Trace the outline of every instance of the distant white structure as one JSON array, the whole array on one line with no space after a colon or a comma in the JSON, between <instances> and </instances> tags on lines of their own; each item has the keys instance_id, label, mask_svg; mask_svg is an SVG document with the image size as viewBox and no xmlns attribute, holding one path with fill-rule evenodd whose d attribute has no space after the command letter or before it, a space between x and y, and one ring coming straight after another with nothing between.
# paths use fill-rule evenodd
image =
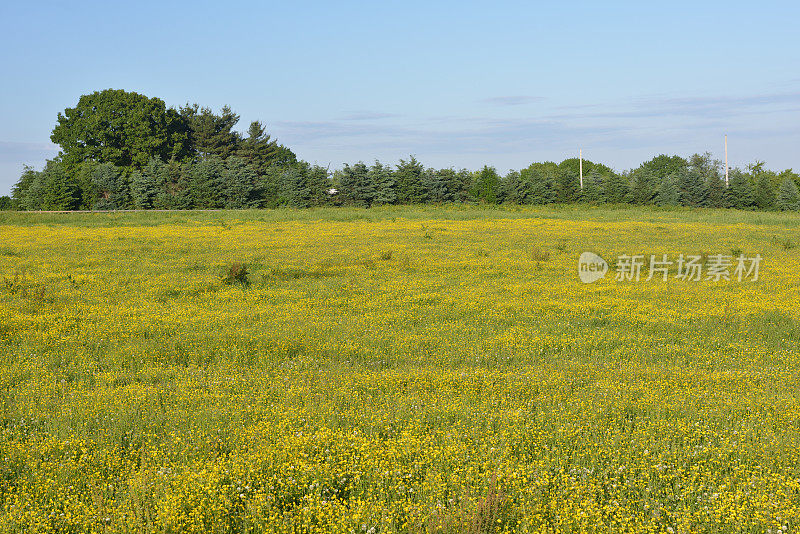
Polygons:
<instances>
[{"instance_id":1,"label":"distant white structure","mask_svg":"<svg viewBox=\"0 0 800 534\"><path fill-rule=\"evenodd\" d=\"M338 190L334 188L330 188L325 192L329 195L334 195L338 194Z\"/></svg>"}]
</instances>

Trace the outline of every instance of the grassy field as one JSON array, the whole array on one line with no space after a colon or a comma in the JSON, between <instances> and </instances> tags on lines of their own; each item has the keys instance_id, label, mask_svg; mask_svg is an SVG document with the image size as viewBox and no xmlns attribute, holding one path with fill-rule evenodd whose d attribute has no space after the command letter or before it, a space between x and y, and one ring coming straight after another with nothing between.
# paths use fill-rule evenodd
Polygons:
<instances>
[{"instance_id":1,"label":"grassy field","mask_svg":"<svg viewBox=\"0 0 800 534\"><path fill-rule=\"evenodd\" d=\"M0 214L0 532L148 532L167 533L290 532L379 533L410 532L794 532L800 528L800 215L708 210L646 210L578 207L499 209L452 207L179 213ZM582 284L577 277L578 255L592 250L611 262L620 254L762 255L759 281L615 281L613 273L595 284ZM248 265L250 285L224 283L223 276L237 262Z\"/></svg>"}]
</instances>

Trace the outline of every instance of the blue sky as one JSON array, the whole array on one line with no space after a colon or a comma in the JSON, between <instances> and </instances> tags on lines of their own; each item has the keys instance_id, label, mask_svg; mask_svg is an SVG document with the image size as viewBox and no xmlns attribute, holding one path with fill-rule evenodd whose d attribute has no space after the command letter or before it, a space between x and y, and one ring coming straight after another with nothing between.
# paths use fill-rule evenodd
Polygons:
<instances>
[{"instance_id":1,"label":"blue sky","mask_svg":"<svg viewBox=\"0 0 800 534\"><path fill-rule=\"evenodd\" d=\"M173 107L192 101L217 109L226 103L241 115L240 130L257 118L266 123L270 133L304 159L333 167L356 160L393 162L412 153L429 166L476 168L487 163L504 171L538 161L572 158L581 146L585 157L623 170L661 153L686 155L707 150L722 159L724 133L729 135L730 162L735 166L762 159L772 169L800 168L800 3L792 2L503 2L318 2L161 2L4 2L0 8L0 69L0 194L8 193L25 163L38 166L58 152L48 139L59 111L75 105L80 95L105 88L120 88L162 98Z\"/></svg>"}]
</instances>

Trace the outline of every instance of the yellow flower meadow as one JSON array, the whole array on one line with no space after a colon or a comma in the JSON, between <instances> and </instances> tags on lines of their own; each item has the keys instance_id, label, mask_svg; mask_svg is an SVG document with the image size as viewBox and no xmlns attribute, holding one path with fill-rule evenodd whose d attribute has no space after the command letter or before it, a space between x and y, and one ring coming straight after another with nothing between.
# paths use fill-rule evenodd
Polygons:
<instances>
[{"instance_id":1,"label":"yellow flower meadow","mask_svg":"<svg viewBox=\"0 0 800 534\"><path fill-rule=\"evenodd\" d=\"M716 211L572 208L501 209L451 207L145 214L2 214L0 224L0 533L153 533L316 532L346 533L501 532L790 532L800 530L800 216ZM758 281L615 281L613 261L622 254L763 256ZM578 256L586 250L610 262L611 273L592 285L578 280ZM223 283L229 266L246 264L249 285Z\"/></svg>"}]
</instances>

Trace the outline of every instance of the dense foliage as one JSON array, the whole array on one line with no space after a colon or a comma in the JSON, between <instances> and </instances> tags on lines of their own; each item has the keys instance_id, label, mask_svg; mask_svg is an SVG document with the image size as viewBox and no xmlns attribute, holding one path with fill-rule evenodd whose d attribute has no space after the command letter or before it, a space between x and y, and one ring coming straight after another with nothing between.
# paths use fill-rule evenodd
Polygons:
<instances>
[{"instance_id":1,"label":"dense foliage","mask_svg":"<svg viewBox=\"0 0 800 534\"><path fill-rule=\"evenodd\" d=\"M630 171L619 173L602 164L584 160L582 186L578 159L540 163L502 176L490 165L477 171L427 168L412 156L392 167L376 161L371 167L361 161L331 173L328 169L297 160L295 153L271 139L261 121L251 123L245 136L234 129L240 118L227 105L218 113L195 104L168 109L162 100L124 91L111 89L82 96L76 107L61 112L50 139L61 146L61 152L40 171L26 167L10 198L0 198L0 209L47 210L184 209L237 209L286 206L299 208L327 205L367 207L374 205L462 202L541 204L574 202L751 209L800 210L799 175L789 170L778 173L764 169L762 161L731 171L726 185L721 164L708 153L689 157L660 155Z\"/></svg>"}]
</instances>

